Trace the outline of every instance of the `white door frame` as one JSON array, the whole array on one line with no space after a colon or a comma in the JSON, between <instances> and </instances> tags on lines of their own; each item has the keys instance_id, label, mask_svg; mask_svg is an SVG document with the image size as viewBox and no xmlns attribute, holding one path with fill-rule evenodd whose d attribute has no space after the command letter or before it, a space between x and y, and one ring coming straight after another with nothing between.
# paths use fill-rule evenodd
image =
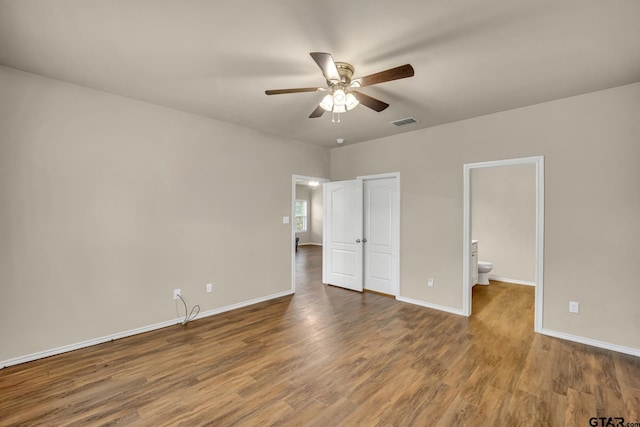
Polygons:
<instances>
[{"instance_id":1,"label":"white door frame","mask_svg":"<svg viewBox=\"0 0 640 427\"><path fill-rule=\"evenodd\" d=\"M397 255L393 259L392 271L394 272L393 277L393 296L397 299L400 294L400 227L401 217L400 196L401 188L400 175L399 171L394 173L387 173L362 176L358 176L357 179L361 179L363 181L380 179L395 178L396 180L396 191L394 203L396 208L393 213L396 220L393 226L393 231L394 237L392 240L392 252Z\"/></svg>"},{"instance_id":2,"label":"white door frame","mask_svg":"<svg viewBox=\"0 0 640 427\"><path fill-rule=\"evenodd\" d=\"M536 245L535 276L535 307L534 332L542 333L543 325L543 317L544 241L544 156L534 156L521 158L475 163L464 165L463 172L464 189L463 194L463 313L466 317L471 315L471 298L472 290L470 266L471 252L471 170L476 169L502 166L535 165L536 196L536 234L535 241Z\"/></svg>"},{"instance_id":3,"label":"white door frame","mask_svg":"<svg viewBox=\"0 0 640 427\"><path fill-rule=\"evenodd\" d=\"M298 180L313 181L318 181L320 184L331 181L329 179L299 175L294 174L292 177L292 186L291 209L290 223L291 225L291 242L290 246L291 254L291 292L295 294L295 263L296 259L295 242L295 213L296 191L296 184Z\"/></svg>"}]
</instances>

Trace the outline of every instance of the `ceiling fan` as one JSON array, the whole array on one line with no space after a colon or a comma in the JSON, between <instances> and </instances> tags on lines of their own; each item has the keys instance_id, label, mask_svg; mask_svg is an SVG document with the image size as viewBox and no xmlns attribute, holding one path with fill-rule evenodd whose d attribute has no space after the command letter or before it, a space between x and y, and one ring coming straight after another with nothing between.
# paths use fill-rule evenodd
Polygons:
<instances>
[{"instance_id":1,"label":"ceiling fan","mask_svg":"<svg viewBox=\"0 0 640 427\"><path fill-rule=\"evenodd\" d=\"M328 84L327 88L315 87L269 90L264 91L267 95L271 95L306 92L329 91L309 117L314 118L321 117L325 111L333 112L335 122L336 113L339 121L339 114L355 108L360 103L378 112L382 111L390 105L354 89L414 76L414 70L410 63L356 79L352 79L354 68L351 64L343 62L335 62L330 53L316 52L311 52L310 55L319 66Z\"/></svg>"}]
</instances>

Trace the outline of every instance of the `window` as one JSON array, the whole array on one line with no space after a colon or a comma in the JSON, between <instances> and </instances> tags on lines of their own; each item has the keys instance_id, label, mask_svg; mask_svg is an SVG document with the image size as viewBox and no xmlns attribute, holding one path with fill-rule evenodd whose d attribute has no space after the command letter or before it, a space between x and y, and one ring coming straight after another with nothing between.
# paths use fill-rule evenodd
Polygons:
<instances>
[{"instance_id":1,"label":"window","mask_svg":"<svg viewBox=\"0 0 640 427\"><path fill-rule=\"evenodd\" d=\"M296 200L295 205L295 227L296 232L307 232L307 200Z\"/></svg>"}]
</instances>

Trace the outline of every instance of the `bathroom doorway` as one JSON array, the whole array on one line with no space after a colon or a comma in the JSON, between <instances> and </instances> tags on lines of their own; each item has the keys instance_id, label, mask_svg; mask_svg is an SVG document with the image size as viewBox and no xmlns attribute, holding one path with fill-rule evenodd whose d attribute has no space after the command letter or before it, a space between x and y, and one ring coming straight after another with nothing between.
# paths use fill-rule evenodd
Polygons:
<instances>
[{"instance_id":1,"label":"bathroom doorway","mask_svg":"<svg viewBox=\"0 0 640 427\"><path fill-rule=\"evenodd\" d=\"M531 268L517 265L519 261L517 257L509 257L509 254L495 255L499 252L485 240L485 257L483 260L482 238L478 238L478 258L483 261L487 261L500 264L500 268L495 271L498 276L497 280L502 279L508 282L535 286L534 330L540 333L542 329L543 281L544 194L544 160L541 156L468 164L464 165L464 183L463 270L463 313L467 316L471 315L472 305L473 270L472 257L472 240L477 238L473 232L473 209L486 210L486 206L472 204L473 192L473 174L477 175L476 182L481 189L481 176L492 176L484 173L492 170L501 172L503 178L514 171L525 172L529 168L520 168L520 166L534 167L534 181L525 191L535 193L524 195L514 195L525 199L530 196L535 198L533 217L534 226L532 247L528 257L534 256L535 262ZM502 244L506 246L510 244L508 234L526 232L526 228L519 225L510 224L503 219L501 226L505 229L502 235ZM483 227L486 237L488 230L499 230L498 224L491 224L489 220ZM515 213L517 200L514 200L513 215L520 215ZM512 269L507 268L507 264L514 264ZM506 188L510 183L505 183ZM501 237L496 235L496 240Z\"/></svg>"}]
</instances>

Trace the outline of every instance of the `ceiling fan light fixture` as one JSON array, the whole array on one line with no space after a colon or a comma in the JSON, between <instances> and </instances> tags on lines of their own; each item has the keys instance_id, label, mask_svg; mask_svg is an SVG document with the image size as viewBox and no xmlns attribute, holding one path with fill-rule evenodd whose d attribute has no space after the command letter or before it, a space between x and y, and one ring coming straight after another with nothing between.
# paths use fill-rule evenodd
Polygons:
<instances>
[{"instance_id":1,"label":"ceiling fan light fixture","mask_svg":"<svg viewBox=\"0 0 640 427\"><path fill-rule=\"evenodd\" d=\"M359 103L358 99L351 93L347 93L346 98L346 108L347 110L351 110L356 107Z\"/></svg>"},{"instance_id":2,"label":"ceiling fan light fixture","mask_svg":"<svg viewBox=\"0 0 640 427\"><path fill-rule=\"evenodd\" d=\"M343 113L347 111L345 105L338 105L334 104L333 111L333 113Z\"/></svg>"},{"instance_id":3,"label":"ceiling fan light fixture","mask_svg":"<svg viewBox=\"0 0 640 427\"><path fill-rule=\"evenodd\" d=\"M334 104L333 95L329 94L327 94L320 103L319 106L325 110L326 111L332 111Z\"/></svg>"},{"instance_id":4,"label":"ceiling fan light fixture","mask_svg":"<svg viewBox=\"0 0 640 427\"><path fill-rule=\"evenodd\" d=\"M336 89L333 95L333 102L335 106L344 106L346 102L346 95L343 89Z\"/></svg>"}]
</instances>

